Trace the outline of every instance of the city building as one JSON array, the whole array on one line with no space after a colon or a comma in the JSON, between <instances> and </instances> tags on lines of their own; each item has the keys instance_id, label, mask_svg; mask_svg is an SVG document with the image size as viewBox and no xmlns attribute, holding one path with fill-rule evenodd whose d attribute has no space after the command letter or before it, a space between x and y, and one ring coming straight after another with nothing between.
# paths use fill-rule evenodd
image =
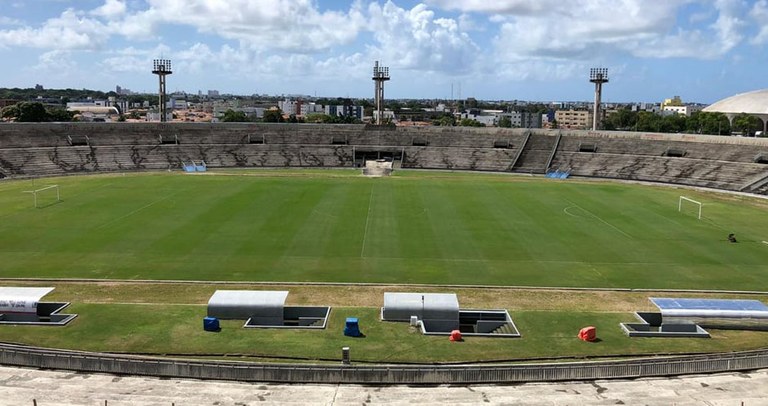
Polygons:
<instances>
[{"instance_id":1,"label":"city building","mask_svg":"<svg viewBox=\"0 0 768 406\"><path fill-rule=\"evenodd\" d=\"M669 99L665 99L661 104L661 114L665 115L674 114L678 114L682 115L689 116L693 113L702 110L703 106L699 105L691 104L687 104L683 102L680 96L675 96Z\"/></svg>"},{"instance_id":2,"label":"city building","mask_svg":"<svg viewBox=\"0 0 768 406\"><path fill-rule=\"evenodd\" d=\"M592 113L587 110L572 110L559 110L555 111L555 119L559 128L570 129L589 129L592 125Z\"/></svg>"},{"instance_id":3,"label":"city building","mask_svg":"<svg viewBox=\"0 0 768 406\"><path fill-rule=\"evenodd\" d=\"M539 113L525 112L517 112L513 111L508 113L501 113L497 115L499 120L503 117L509 118L512 128L542 128L542 117Z\"/></svg>"},{"instance_id":4,"label":"city building","mask_svg":"<svg viewBox=\"0 0 768 406\"><path fill-rule=\"evenodd\" d=\"M324 114L336 117L350 116L362 121L364 112L362 106L348 105L328 105L323 108Z\"/></svg>"}]
</instances>

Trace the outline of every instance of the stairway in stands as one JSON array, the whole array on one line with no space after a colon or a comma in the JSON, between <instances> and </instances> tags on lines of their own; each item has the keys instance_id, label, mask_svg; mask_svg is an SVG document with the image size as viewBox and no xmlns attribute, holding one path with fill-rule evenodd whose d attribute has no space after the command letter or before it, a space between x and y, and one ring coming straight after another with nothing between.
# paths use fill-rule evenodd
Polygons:
<instances>
[{"instance_id":1,"label":"stairway in stands","mask_svg":"<svg viewBox=\"0 0 768 406\"><path fill-rule=\"evenodd\" d=\"M524 146L521 154L511 170L514 172L536 174L542 174L546 173L547 165L555 147L557 140L556 136L537 134L531 134L528 140Z\"/></svg>"}]
</instances>

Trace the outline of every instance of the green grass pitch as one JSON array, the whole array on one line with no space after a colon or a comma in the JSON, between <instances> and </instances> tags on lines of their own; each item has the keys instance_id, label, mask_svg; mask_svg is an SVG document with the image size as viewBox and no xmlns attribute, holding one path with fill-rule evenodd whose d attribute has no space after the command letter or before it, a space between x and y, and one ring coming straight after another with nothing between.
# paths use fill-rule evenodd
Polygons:
<instances>
[{"instance_id":1,"label":"green grass pitch","mask_svg":"<svg viewBox=\"0 0 768 406\"><path fill-rule=\"evenodd\" d=\"M72 177L0 181L0 277L262 281L302 281L648 288L768 290L768 215L768 203L751 198L681 189L602 182L558 181L494 174L466 174L400 171L388 178L365 178L350 170L257 171L221 171L199 176L169 173ZM56 204L51 195L40 194L42 208L34 208L31 195L22 192L52 184L60 184L62 201ZM677 205L680 194L703 202L703 218L698 220L693 211L679 213ZM739 243L727 243L727 234L735 233Z\"/></svg>"}]
</instances>

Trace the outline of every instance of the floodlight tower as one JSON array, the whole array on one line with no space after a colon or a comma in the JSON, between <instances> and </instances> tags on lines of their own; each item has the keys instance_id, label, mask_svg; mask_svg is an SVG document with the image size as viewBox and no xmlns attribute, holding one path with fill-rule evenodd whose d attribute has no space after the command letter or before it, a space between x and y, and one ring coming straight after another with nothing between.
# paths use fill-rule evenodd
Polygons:
<instances>
[{"instance_id":1,"label":"floodlight tower","mask_svg":"<svg viewBox=\"0 0 768 406\"><path fill-rule=\"evenodd\" d=\"M589 81L595 84L595 101L593 115L593 124L592 129L597 131L598 127L601 99L602 89L602 84L609 82L608 73L608 68L592 68L591 67Z\"/></svg>"},{"instance_id":2,"label":"floodlight tower","mask_svg":"<svg viewBox=\"0 0 768 406\"><path fill-rule=\"evenodd\" d=\"M373 68L373 80L375 83L375 108L377 113L376 124L381 125L383 124L383 110L384 88L384 82L390 80L389 71L388 67L379 66L379 62L375 60L375 64Z\"/></svg>"},{"instance_id":3,"label":"floodlight tower","mask_svg":"<svg viewBox=\"0 0 768 406\"><path fill-rule=\"evenodd\" d=\"M160 122L166 122L166 116L167 112L166 103L166 75L172 74L171 61L166 59L155 59L153 62L153 68L152 73L158 75L159 79L159 102Z\"/></svg>"}]
</instances>

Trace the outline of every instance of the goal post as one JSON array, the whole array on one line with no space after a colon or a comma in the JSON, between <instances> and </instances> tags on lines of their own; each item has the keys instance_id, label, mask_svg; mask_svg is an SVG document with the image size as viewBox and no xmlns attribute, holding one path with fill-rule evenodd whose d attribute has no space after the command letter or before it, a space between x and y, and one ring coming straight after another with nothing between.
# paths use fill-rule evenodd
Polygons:
<instances>
[{"instance_id":1,"label":"goal post","mask_svg":"<svg viewBox=\"0 0 768 406\"><path fill-rule=\"evenodd\" d=\"M37 189L28 191L24 191L24 193L29 193L33 195L33 200L35 208L45 207L59 202L61 201L60 190L59 185L50 185ZM53 196L55 195L55 200L53 200Z\"/></svg>"},{"instance_id":2,"label":"goal post","mask_svg":"<svg viewBox=\"0 0 768 406\"><path fill-rule=\"evenodd\" d=\"M679 213L683 211L684 207L696 206L697 215L697 219L701 219L702 211L702 203L684 196L679 196L678 209Z\"/></svg>"}]
</instances>

